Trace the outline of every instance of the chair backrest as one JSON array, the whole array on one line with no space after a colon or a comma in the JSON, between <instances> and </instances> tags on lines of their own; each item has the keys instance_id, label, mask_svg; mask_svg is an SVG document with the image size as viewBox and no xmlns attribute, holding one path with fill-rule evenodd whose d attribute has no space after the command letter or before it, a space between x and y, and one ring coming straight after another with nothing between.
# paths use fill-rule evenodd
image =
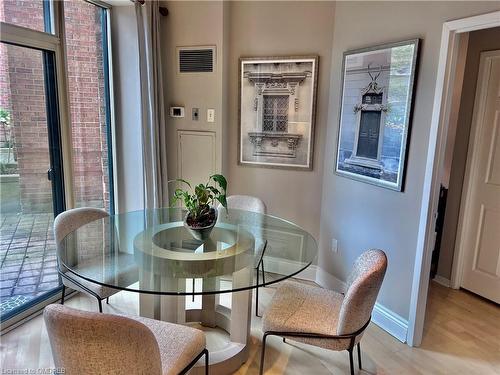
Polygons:
<instances>
[{"instance_id":1,"label":"chair backrest","mask_svg":"<svg viewBox=\"0 0 500 375\"><path fill-rule=\"evenodd\" d=\"M56 368L64 368L66 374L161 374L161 359L158 344L152 332L143 324L128 317L76 310L62 305L54 304L46 307L44 311L44 318L49 337Z\"/></svg>"},{"instance_id":2,"label":"chair backrest","mask_svg":"<svg viewBox=\"0 0 500 375\"><path fill-rule=\"evenodd\" d=\"M341 307L337 330L338 335L353 333L361 329L370 317L386 272L387 264L387 258L383 250L373 249L365 252L358 257L350 274L347 281L347 287L344 299Z\"/></svg>"},{"instance_id":3,"label":"chair backrest","mask_svg":"<svg viewBox=\"0 0 500 375\"><path fill-rule=\"evenodd\" d=\"M54 236L56 244L58 244L71 232L84 225L96 220L109 216L107 212L101 209L88 207L84 207L82 208L77 208L68 210L61 213L54 219Z\"/></svg>"},{"instance_id":4,"label":"chair backrest","mask_svg":"<svg viewBox=\"0 0 500 375\"><path fill-rule=\"evenodd\" d=\"M266 214L266 207L263 201L259 198L253 196L243 195L233 195L227 197L228 209L232 209L243 210L257 213L262 215ZM253 215L256 216L252 218L247 216L245 219L248 221L253 221L254 226L250 230L254 236L255 240L255 249L257 256L255 260L257 264L260 259L260 254L263 249L265 241L264 242L262 231L262 217L259 215ZM219 205L218 209L221 210L223 206Z\"/></svg>"},{"instance_id":5,"label":"chair backrest","mask_svg":"<svg viewBox=\"0 0 500 375\"><path fill-rule=\"evenodd\" d=\"M233 195L226 198L227 199L228 208L233 209L237 209L249 211L258 213L262 214L266 214L266 207L263 201L256 197L245 195Z\"/></svg>"},{"instance_id":6,"label":"chair backrest","mask_svg":"<svg viewBox=\"0 0 500 375\"><path fill-rule=\"evenodd\" d=\"M101 209L88 207L78 208L68 210L61 213L55 218L53 227L58 257L63 257L65 265L74 265L76 261L77 252L72 252L62 253L63 250L60 244L63 239L70 233L80 227L93 221L109 216L107 212ZM60 270L63 272L67 271L66 267L59 263ZM66 281L63 278L63 283Z\"/></svg>"}]
</instances>

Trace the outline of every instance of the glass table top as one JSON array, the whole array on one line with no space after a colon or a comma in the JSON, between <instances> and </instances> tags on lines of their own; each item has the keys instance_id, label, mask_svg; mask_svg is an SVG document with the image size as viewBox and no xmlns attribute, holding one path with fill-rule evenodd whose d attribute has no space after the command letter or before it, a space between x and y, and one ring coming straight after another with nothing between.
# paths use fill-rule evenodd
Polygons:
<instances>
[{"instance_id":1,"label":"glass table top","mask_svg":"<svg viewBox=\"0 0 500 375\"><path fill-rule=\"evenodd\" d=\"M194 238L184 226L183 219L187 211L177 208L137 211L111 216L88 223L67 235L58 245L58 262L60 272L78 276L88 281L114 288L143 293L171 295L215 294L248 289L271 284L293 276L307 268L317 256L317 245L315 239L306 231L288 221L275 217L242 210L220 210L217 223L207 240L201 241ZM265 271L274 273L272 280L256 276L256 269L263 262ZM201 279L193 289L193 279Z\"/></svg>"}]
</instances>

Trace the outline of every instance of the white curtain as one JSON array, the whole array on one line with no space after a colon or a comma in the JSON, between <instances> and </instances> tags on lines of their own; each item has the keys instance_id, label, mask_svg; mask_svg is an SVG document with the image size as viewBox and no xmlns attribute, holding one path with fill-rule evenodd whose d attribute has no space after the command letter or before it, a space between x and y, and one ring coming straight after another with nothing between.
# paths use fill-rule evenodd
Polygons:
<instances>
[{"instance_id":1,"label":"white curtain","mask_svg":"<svg viewBox=\"0 0 500 375\"><path fill-rule=\"evenodd\" d=\"M159 1L147 1L142 5L137 1L135 6L138 30L140 78L141 92L142 132L142 142L144 185L144 208L149 209L168 206L167 165L166 134L162 74L160 20Z\"/></svg>"}]
</instances>

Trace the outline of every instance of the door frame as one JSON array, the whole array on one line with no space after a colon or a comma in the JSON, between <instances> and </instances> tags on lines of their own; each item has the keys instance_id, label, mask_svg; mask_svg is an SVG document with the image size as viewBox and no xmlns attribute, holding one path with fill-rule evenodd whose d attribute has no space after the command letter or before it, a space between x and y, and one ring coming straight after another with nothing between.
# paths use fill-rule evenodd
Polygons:
<instances>
[{"instance_id":1,"label":"door frame","mask_svg":"<svg viewBox=\"0 0 500 375\"><path fill-rule=\"evenodd\" d=\"M445 22L443 25L437 73L433 107L423 188L413 278L410 305L407 341L410 346L419 346L422 340L427 301L429 278L432 254L435 238L434 230L439 198L439 189L444 170L443 166L454 85L454 75L458 56L460 35L464 33L500 26L500 10L491 13Z\"/></svg>"},{"instance_id":2,"label":"door frame","mask_svg":"<svg viewBox=\"0 0 500 375\"><path fill-rule=\"evenodd\" d=\"M64 181L64 186L65 208L74 208L72 172L72 164L71 129L69 109L69 95L67 91L67 76L64 45L61 41L64 40L64 19L63 2L56 1L51 3L52 19L52 33L38 31L8 23L0 22L0 41L10 44L41 50L49 51L54 53L55 67L55 74L57 90L57 96L60 137L61 159L68 162L63 162L62 177Z\"/></svg>"},{"instance_id":3,"label":"door frame","mask_svg":"<svg viewBox=\"0 0 500 375\"><path fill-rule=\"evenodd\" d=\"M50 8L44 8L44 12L51 14L51 22L44 25L51 28L44 31L39 31L0 21L0 41L7 44L43 51L45 90L47 110L48 141L50 160L50 166L56 172L51 176L53 208L55 214L73 205L72 186L72 168L70 160L71 147L68 135L70 131L69 118L69 112L67 103L66 74L61 38L62 31L59 20L63 13L62 2L50 2ZM12 316L8 316L0 322L0 332L3 334L41 312L42 308L46 305L60 299L60 287L47 292L43 300L35 299L29 302L18 312ZM47 80L51 80L52 84L48 84ZM49 58L47 53L53 54Z\"/></svg>"},{"instance_id":4,"label":"door frame","mask_svg":"<svg viewBox=\"0 0 500 375\"><path fill-rule=\"evenodd\" d=\"M479 70L474 105L470 136L468 148L468 155L467 159L463 185L463 190L460 207L459 220L457 230L457 243L454 254L452 266L451 281L450 286L455 289L461 288L462 281L464 262L466 255L465 240L467 236L467 230L470 226L470 219L469 215L472 203L471 199L473 182L472 176L473 172L472 167L475 163L477 157L474 153L478 146L480 131L485 109L485 101L488 87L485 80L488 71L487 67L491 65L491 61L492 57L499 56L499 50L483 52L480 55Z\"/></svg>"}]
</instances>

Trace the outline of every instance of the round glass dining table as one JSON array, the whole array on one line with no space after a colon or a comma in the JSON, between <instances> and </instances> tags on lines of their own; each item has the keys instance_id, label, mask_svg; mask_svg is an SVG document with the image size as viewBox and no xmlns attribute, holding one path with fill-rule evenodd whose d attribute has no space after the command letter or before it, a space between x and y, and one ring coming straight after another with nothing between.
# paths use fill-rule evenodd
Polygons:
<instances>
[{"instance_id":1,"label":"round glass dining table","mask_svg":"<svg viewBox=\"0 0 500 375\"><path fill-rule=\"evenodd\" d=\"M103 286L139 293L139 310L141 316L177 323L197 322L210 327L218 327L229 333L230 340L227 346L210 354L210 369L218 374L232 373L247 360L251 317L251 290L287 279L306 269L314 260L317 254L317 245L315 240L307 231L288 221L269 215L234 209L220 209L217 223L206 241L196 240L185 227L183 221L186 211L179 208L150 209L114 215L88 223L68 234L57 246L59 271L69 276L73 275ZM191 309L186 301L196 295L201 295L201 306ZM230 293L230 308L218 302L222 293ZM194 373L202 372L202 366L194 368Z\"/></svg>"}]
</instances>

